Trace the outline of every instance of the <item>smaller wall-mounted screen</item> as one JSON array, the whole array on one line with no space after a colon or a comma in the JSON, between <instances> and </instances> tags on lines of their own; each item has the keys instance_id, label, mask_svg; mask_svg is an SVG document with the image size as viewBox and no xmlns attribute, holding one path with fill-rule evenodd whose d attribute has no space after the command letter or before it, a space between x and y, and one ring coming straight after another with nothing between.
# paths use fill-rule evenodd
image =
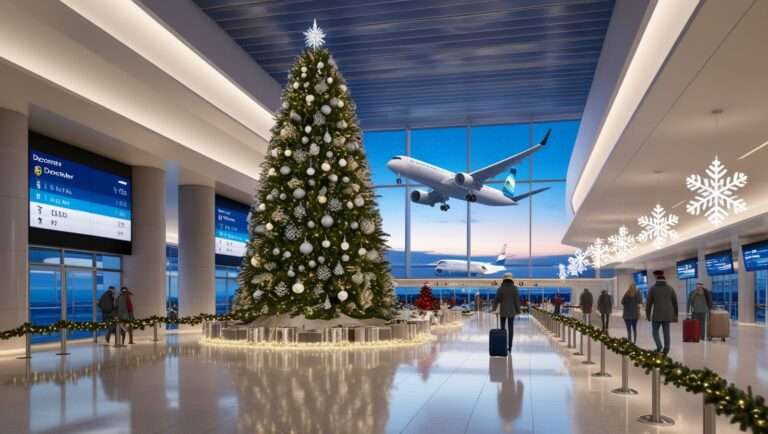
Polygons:
<instances>
[{"instance_id":1,"label":"smaller wall-mounted screen","mask_svg":"<svg viewBox=\"0 0 768 434\"><path fill-rule=\"evenodd\" d=\"M722 251L706 255L705 259L706 269L709 276L725 275L734 273L733 259L731 249Z\"/></svg>"},{"instance_id":2,"label":"smaller wall-mounted screen","mask_svg":"<svg viewBox=\"0 0 768 434\"><path fill-rule=\"evenodd\" d=\"M247 243L249 239L248 226L248 218L250 207L246 205L220 196L216 196L215 201L215 252L217 256L217 263L221 264L240 265L240 259L245 255Z\"/></svg>"},{"instance_id":3,"label":"smaller wall-mounted screen","mask_svg":"<svg viewBox=\"0 0 768 434\"><path fill-rule=\"evenodd\" d=\"M768 269L768 240L759 242L743 245L742 250L744 262L744 269L749 272Z\"/></svg>"},{"instance_id":4,"label":"smaller wall-mounted screen","mask_svg":"<svg viewBox=\"0 0 768 434\"><path fill-rule=\"evenodd\" d=\"M633 273L633 278L634 282L637 287L647 287L648 280L647 276L647 272L646 270L642 270Z\"/></svg>"},{"instance_id":5,"label":"smaller wall-mounted screen","mask_svg":"<svg viewBox=\"0 0 768 434\"><path fill-rule=\"evenodd\" d=\"M680 280L695 279L698 277L697 270L697 258L694 258L686 260L677 262L676 270L677 272L677 279Z\"/></svg>"},{"instance_id":6,"label":"smaller wall-mounted screen","mask_svg":"<svg viewBox=\"0 0 768 434\"><path fill-rule=\"evenodd\" d=\"M119 253L130 253L132 213L131 167L41 135L30 133L29 140L28 182L29 190L29 242L33 244Z\"/></svg>"}]
</instances>

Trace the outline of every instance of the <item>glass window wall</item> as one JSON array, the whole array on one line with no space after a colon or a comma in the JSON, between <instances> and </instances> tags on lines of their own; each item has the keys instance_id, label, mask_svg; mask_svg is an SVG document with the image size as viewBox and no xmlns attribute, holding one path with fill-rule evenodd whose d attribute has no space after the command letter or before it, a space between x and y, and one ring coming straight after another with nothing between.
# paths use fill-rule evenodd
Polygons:
<instances>
[{"instance_id":1,"label":"glass window wall","mask_svg":"<svg viewBox=\"0 0 768 434\"><path fill-rule=\"evenodd\" d=\"M764 270L754 272L755 278L755 318L756 322L766 324L766 315L768 307L768 271Z\"/></svg>"}]
</instances>

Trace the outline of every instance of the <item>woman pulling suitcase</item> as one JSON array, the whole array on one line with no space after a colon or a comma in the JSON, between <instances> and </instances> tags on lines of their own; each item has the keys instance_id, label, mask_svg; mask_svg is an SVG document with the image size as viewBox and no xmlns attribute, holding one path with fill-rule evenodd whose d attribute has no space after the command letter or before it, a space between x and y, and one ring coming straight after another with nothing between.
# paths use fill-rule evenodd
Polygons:
<instances>
[{"instance_id":1,"label":"woman pulling suitcase","mask_svg":"<svg viewBox=\"0 0 768 434\"><path fill-rule=\"evenodd\" d=\"M493 304L493 311L498 310L500 321L500 329L492 329L489 338L491 356L506 356L511 349L513 340L513 328L515 316L521 312L518 288L514 284L511 273L505 273L503 277L503 281L497 291ZM500 337L503 331L507 338L505 343Z\"/></svg>"}]
</instances>

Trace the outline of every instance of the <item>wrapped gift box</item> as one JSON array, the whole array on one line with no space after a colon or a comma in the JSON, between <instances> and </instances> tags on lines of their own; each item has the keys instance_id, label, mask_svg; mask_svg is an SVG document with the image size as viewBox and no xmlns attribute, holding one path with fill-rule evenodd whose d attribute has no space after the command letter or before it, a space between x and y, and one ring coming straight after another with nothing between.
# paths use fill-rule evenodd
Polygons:
<instances>
[{"instance_id":1,"label":"wrapped gift box","mask_svg":"<svg viewBox=\"0 0 768 434\"><path fill-rule=\"evenodd\" d=\"M292 343L296 342L297 336L297 329L294 327L275 327L269 329L269 340L274 342L285 343Z\"/></svg>"},{"instance_id":2,"label":"wrapped gift box","mask_svg":"<svg viewBox=\"0 0 768 434\"><path fill-rule=\"evenodd\" d=\"M350 329L350 336L349 334L350 341L357 342L365 342L366 340L366 328L364 327L355 327Z\"/></svg>"},{"instance_id":3,"label":"wrapped gift box","mask_svg":"<svg viewBox=\"0 0 768 434\"><path fill-rule=\"evenodd\" d=\"M392 340L392 328L387 326L383 326L385 327L376 327L377 330L378 328L378 334L379 340Z\"/></svg>"},{"instance_id":4,"label":"wrapped gift box","mask_svg":"<svg viewBox=\"0 0 768 434\"><path fill-rule=\"evenodd\" d=\"M305 343L318 343L322 341L323 333L317 330L309 330L307 331L303 331L298 333L298 342Z\"/></svg>"},{"instance_id":5,"label":"wrapped gift box","mask_svg":"<svg viewBox=\"0 0 768 434\"><path fill-rule=\"evenodd\" d=\"M348 342L350 339L350 333L351 329L346 327L332 327L323 329L323 342L331 343L335 343Z\"/></svg>"},{"instance_id":6,"label":"wrapped gift box","mask_svg":"<svg viewBox=\"0 0 768 434\"><path fill-rule=\"evenodd\" d=\"M229 340L247 340L247 328L243 327L226 327L221 330L221 334L224 339Z\"/></svg>"},{"instance_id":7,"label":"wrapped gift box","mask_svg":"<svg viewBox=\"0 0 768 434\"><path fill-rule=\"evenodd\" d=\"M227 326L227 322L214 321L209 322L203 322L203 335L207 338L218 338L222 337L222 329Z\"/></svg>"},{"instance_id":8,"label":"wrapped gift box","mask_svg":"<svg viewBox=\"0 0 768 434\"><path fill-rule=\"evenodd\" d=\"M260 342L264 342L267 340L266 327L249 327L247 330L247 338L248 342L255 343Z\"/></svg>"},{"instance_id":9,"label":"wrapped gift box","mask_svg":"<svg viewBox=\"0 0 768 434\"><path fill-rule=\"evenodd\" d=\"M408 327L406 323L397 323L390 325L392 339L399 339L403 340L408 339Z\"/></svg>"}]
</instances>

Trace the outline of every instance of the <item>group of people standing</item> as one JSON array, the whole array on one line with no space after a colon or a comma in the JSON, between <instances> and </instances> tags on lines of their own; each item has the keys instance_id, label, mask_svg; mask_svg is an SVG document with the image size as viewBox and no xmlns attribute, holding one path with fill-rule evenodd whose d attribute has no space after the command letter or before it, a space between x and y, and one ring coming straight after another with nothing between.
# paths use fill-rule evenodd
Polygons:
<instances>
[{"instance_id":1,"label":"group of people standing","mask_svg":"<svg viewBox=\"0 0 768 434\"><path fill-rule=\"evenodd\" d=\"M122 320L131 320L135 319L132 298L133 293L124 286L120 288L120 295L115 295L116 289L114 286L109 286L108 288L100 298L98 304L100 310L102 314L102 321L105 321L116 318ZM116 327L107 328L106 342L109 343L112 334L116 333ZM133 344L133 336L131 326L126 326L127 332L129 339L129 344ZM125 334L123 332L121 344L125 344Z\"/></svg>"}]
</instances>

